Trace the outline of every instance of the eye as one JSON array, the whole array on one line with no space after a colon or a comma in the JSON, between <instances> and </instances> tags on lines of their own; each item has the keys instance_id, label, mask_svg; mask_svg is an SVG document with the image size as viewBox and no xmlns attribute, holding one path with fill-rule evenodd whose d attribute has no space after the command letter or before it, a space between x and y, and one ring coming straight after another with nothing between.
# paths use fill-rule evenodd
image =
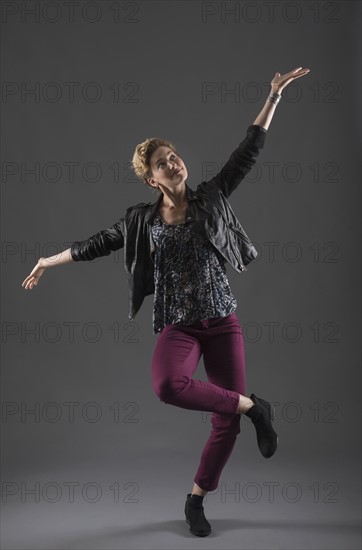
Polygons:
<instances>
[{"instance_id":1,"label":"eye","mask_svg":"<svg viewBox=\"0 0 362 550\"><path fill-rule=\"evenodd\" d=\"M172 158L177 159L177 155L176 155L173 153L171 153L169 158ZM159 168L161 167L159 166L165 165L165 162L161 161L160 161L157 166Z\"/></svg>"}]
</instances>

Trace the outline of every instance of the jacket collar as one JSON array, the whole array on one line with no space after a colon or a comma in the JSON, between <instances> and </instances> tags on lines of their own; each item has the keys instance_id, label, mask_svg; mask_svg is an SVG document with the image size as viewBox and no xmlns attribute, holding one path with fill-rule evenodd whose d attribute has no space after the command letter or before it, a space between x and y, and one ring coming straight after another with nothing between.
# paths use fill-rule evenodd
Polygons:
<instances>
[{"instance_id":1,"label":"jacket collar","mask_svg":"<svg viewBox=\"0 0 362 550\"><path fill-rule=\"evenodd\" d=\"M160 192L160 196L155 199L155 201L148 203L147 208L145 216L145 223L152 224L154 219L157 214L158 210L164 194ZM194 190L190 188L186 182L185 182L187 201L189 202L197 199L197 194Z\"/></svg>"}]
</instances>

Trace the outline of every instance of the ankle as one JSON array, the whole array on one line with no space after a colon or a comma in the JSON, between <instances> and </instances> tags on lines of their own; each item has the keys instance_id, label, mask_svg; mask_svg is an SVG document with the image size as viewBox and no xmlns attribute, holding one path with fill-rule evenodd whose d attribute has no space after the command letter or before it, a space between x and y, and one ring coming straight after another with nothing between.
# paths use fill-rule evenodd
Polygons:
<instances>
[{"instance_id":1,"label":"ankle","mask_svg":"<svg viewBox=\"0 0 362 550\"><path fill-rule=\"evenodd\" d=\"M249 409L255 405L255 403L249 398L240 394L239 400L239 404L237 409L237 413L240 414L245 414Z\"/></svg>"},{"instance_id":2,"label":"ankle","mask_svg":"<svg viewBox=\"0 0 362 550\"><path fill-rule=\"evenodd\" d=\"M204 497L207 493L208 491L202 489L197 485L194 482L194 485L192 489L191 494L193 496L199 496Z\"/></svg>"}]
</instances>

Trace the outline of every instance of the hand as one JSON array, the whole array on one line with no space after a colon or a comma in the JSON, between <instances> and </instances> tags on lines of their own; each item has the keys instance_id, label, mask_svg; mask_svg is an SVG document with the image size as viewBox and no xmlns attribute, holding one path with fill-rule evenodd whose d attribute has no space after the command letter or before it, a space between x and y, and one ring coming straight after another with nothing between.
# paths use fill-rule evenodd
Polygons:
<instances>
[{"instance_id":1,"label":"hand","mask_svg":"<svg viewBox=\"0 0 362 550\"><path fill-rule=\"evenodd\" d=\"M41 261L42 259L41 257L38 261L38 262L34 268L28 276L26 277L22 283L22 286L26 289L32 289L34 285L38 284L39 277L40 278L44 272L46 268L45 267L41 267L42 263Z\"/></svg>"},{"instance_id":2,"label":"hand","mask_svg":"<svg viewBox=\"0 0 362 550\"><path fill-rule=\"evenodd\" d=\"M271 82L272 92L276 92L280 93L290 82L307 74L311 69L299 67L292 71L283 75L277 72Z\"/></svg>"}]
</instances>

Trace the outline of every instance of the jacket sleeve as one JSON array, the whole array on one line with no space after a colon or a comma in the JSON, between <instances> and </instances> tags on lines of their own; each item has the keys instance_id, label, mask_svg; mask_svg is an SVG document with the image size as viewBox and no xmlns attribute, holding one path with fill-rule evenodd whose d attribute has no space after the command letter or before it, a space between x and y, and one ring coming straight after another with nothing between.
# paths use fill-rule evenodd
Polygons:
<instances>
[{"instance_id":1,"label":"jacket sleeve","mask_svg":"<svg viewBox=\"0 0 362 550\"><path fill-rule=\"evenodd\" d=\"M215 186L222 191L226 198L230 196L254 165L256 162L256 158L264 145L267 130L260 126L256 125L250 125L247 129L247 134L245 138L233 152L230 156L229 159L217 174L209 181L200 185L204 187L206 191Z\"/></svg>"},{"instance_id":2,"label":"jacket sleeve","mask_svg":"<svg viewBox=\"0 0 362 550\"><path fill-rule=\"evenodd\" d=\"M124 245L125 228L124 221L124 217L110 227L102 230L96 233L84 241L74 241L70 247L71 255L74 261L90 261L98 257L106 256L110 255L111 251L115 251L125 246Z\"/></svg>"}]
</instances>

